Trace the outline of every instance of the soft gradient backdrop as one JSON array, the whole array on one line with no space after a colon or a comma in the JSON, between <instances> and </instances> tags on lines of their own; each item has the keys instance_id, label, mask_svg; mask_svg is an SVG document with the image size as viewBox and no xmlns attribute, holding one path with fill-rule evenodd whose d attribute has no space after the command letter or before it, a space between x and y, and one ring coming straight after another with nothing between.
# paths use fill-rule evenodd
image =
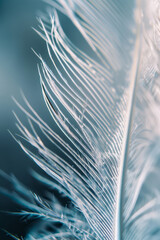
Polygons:
<instances>
[{"instance_id":1,"label":"soft gradient backdrop","mask_svg":"<svg viewBox=\"0 0 160 240\"><path fill-rule=\"evenodd\" d=\"M46 7L42 0L0 0L0 169L9 174L13 174L21 181L25 184L37 188L36 183L30 175L30 168L37 168L28 157L23 152L8 132L9 129L13 133L17 132L15 124L15 119L13 115L12 110L16 111L18 113L19 111L11 97L14 96L18 101L23 102L19 91L22 90L26 96L39 113L45 116L45 107L42 99L37 68L38 59L34 54L31 49L32 46L36 51L41 53L45 58L46 54L46 49L44 41L33 31L32 27L36 27L38 25L36 17L40 15L41 11L46 12ZM24 219L0 212L0 228L8 231L13 234L17 233L20 236L24 236L27 229L31 224ZM0 211L18 211L20 210L19 206L14 203L8 198L0 194ZM5 180L0 177L0 186L13 192L13 190ZM1 229L0 231L0 240L11 239L10 237L5 234ZM22 119L23 119L23 115L19 113Z\"/></svg>"}]
</instances>

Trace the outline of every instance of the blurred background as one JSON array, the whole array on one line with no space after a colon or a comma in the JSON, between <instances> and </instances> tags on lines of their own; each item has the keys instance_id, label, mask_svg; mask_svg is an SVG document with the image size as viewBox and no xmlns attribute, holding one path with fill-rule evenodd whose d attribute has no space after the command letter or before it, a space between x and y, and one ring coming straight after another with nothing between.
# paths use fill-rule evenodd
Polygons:
<instances>
[{"instance_id":1,"label":"blurred background","mask_svg":"<svg viewBox=\"0 0 160 240\"><path fill-rule=\"evenodd\" d=\"M31 27L37 27L38 23L36 17L40 16L41 12L46 12L46 7L42 0L0 0L0 169L10 175L14 175L22 182L30 188L30 186L38 191L43 192L43 190L34 179L30 176L30 169L38 169L35 165L20 148L16 142L12 137L8 130L15 134L18 131L15 125L15 119L12 112L13 110L18 112L18 109L13 101L12 96L13 96L20 102L22 102L22 98L19 91L22 90L29 101L35 108L40 115L45 117L46 113L45 105L42 98L37 67L38 59L32 51L31 48L35 49L39 53L45 58L46 54L46 47L44 42L34 31ZM15 212L20 211L21 208L9 198L0 193L0 240L13 239L2 230L4 229L10 233L18 236L23 237L30 226L32 222L17 216L12 215L2 212L4 211ZM12 186L2 177L0 177L0 186L12 192L13 192ZM21 112L21 118L23 122L23 116Z\"/></svg>"}]
</instances>

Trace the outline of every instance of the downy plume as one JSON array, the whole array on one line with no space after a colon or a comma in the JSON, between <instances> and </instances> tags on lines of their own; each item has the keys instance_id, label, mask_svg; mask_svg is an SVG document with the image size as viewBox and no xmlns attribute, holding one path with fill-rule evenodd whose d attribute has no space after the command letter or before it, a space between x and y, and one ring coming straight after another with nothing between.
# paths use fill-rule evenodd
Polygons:
<instances>
[{"instance_id":1,"label":"downy plume","mask_svg":"<svg viewBox=\"0 0 160 240\"><path fill-rule=\"evenodd\" d=\"M113 0L46 0L53 13L49 17L44 15L39 19L40 29L36 30L46 43L48 54L47 64L41 55L37 55L41 63L38 68L43 96L47 107L53 119L59 129L59 134L45 122L41 118L32 107L25 97L26 108L17 103L29 120L30 128L24 126L17 116L18 128L24 140L16 139L23 149L51 178L46 179L35 173L37 179L46 184L71 200L73 204L69 207L63 205L53 194L48 202L36 195L32 194L17 182L17 192L22 192L32 200L28 202L16 194L16 198L30 210L23 211L21 215L36 216L43 219L41 225L34 228L25 239L45 239L126 240L141 240L160 239L160 166L159 162L160 154L160 77L159 73L160 51L160 0ZM70 19L70 24L81 37L87 47L85 51L68 37L62 27L59 18L60 13ZM61 227L56 227L54 223L61 223ZM33 152L28 146L28 142L32 146ZM51 142L48 148L47 142Z\"/></svg>"}]
</instances>

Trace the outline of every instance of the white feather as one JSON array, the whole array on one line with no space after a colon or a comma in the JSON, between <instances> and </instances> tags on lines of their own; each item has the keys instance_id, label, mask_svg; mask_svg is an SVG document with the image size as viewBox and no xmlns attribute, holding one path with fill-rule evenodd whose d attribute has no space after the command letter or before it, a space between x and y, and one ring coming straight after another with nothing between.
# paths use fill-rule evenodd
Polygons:
<instances>
[{"instance_id":1,"label":"white feather","mask_svg":"<svg viewBox=\"0 0 160 240\"><path fill-rule=\"evenodd\" d=\"M37 229L33 234L29 235L27 239L104 239L129 240L160 239L160 194L158 184L159 179L160 133L160 110L159 106L160 98L159 72L160 28L159 16L160 10L159 1L155 0L120 1L104 0L70 0L46 1L54 8L66 15L72 22L88 44L88 49L86 53L72 43L63 30L58 17L58 13L54 9L54 16L49 19L43 16L43 21L39 19L40 27L38 33L46 42L51 67L39 56L41 63L39 70L43 96L51 115L61 131L59 135L42 120L24 97L29 110L25 110L21 105L17 103L30 121L31 130L27 130L17 117L18 127L25 140L38 150L38 154L31 152L21 141L17 140L26 153L59 184L45 179L38 178L64 194L73 201L75 208L71 209L64 208L57 200L52 201L52 207L45 207L38 197L37 201L42 203L42 207L36 210L37 214L49 219L50 223L60 222L64 225L54 233L45 231L45 225L42 236ZM33 127L34 123L38 126L45 138L53 144L52 150L48 148L45 140L40 138ZM29 208L34 212L33 205Z\"/></svg>"}]
</instances>

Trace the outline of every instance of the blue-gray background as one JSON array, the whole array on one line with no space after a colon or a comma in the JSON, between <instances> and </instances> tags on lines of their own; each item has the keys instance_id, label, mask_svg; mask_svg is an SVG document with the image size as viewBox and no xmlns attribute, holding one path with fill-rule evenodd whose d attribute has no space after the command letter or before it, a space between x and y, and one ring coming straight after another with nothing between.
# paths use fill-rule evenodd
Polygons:
<instances>
[{"instance_id":1,"label":"blue-gray background","mask_svg":"<svg viewBox=\"0 0 160 240\"><path fill-rule=\"evenodd\" d=\"M38 25L36 17L39 16L41 11L46 11L46 7L42 1L38 0L0 0L0 169L9 174L13 174L21 181L25 184L34 188L38 188L37 184L29 174L29 170L32 168L36 169L36 166L32 162L23 152L11 136L8 131L9 130L13 133L17 132L15 124L15 119L11 110L19 111L16 106L11 97L12 96L16 97L21 102L20 90L22 89L24 93L29 100L39 113L45 115L45 109L41 93L37 68L38 59L32 52L31 47L42 54L45 58L46 52L45 44L42 39L35 33L31 27L35 27ZM21 218L17 217L1 212L0 213L0 228L4 229L13 234L17 234L17 236L24 236L29 226L30 228L31 221L27 222ZM14 203L8 198L0 194L0 211L18 211L20 210L19 206ZM0 178L0 186L12 192L12 189L6 181ZM7 234L0 230L0 240L11 239Z\"/></svg>"}]
</instances>

